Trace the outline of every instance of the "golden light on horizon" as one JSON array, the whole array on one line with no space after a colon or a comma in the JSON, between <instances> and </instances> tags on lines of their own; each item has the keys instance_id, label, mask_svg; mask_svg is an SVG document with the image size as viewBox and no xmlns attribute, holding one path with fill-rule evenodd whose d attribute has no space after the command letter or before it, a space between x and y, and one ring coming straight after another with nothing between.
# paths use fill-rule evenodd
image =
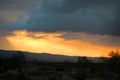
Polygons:
<instances>
[{"instance_id":1,"label":"golden light on horizon","mask_svg":"<svg viewBox=\"0 0 120 80\"><path fill-rule=\"evenodd\" d=\"M67 40L63 38L59 37L65 33L60 32L62 33L52 33L36 32L28 32L24 30L25 31L14 31L13 34L15 35L7 36L6 38L14 49L17 50L27 51L32 52L43 53L41 52L56 54L66 55L73 56L85 56L94 57L107 56L107 55L111 50L115 50L116 48L112 46L106 46L94 44L90 43L85 41L72 39L73 40Z\"/></svg>"}]
</instances>

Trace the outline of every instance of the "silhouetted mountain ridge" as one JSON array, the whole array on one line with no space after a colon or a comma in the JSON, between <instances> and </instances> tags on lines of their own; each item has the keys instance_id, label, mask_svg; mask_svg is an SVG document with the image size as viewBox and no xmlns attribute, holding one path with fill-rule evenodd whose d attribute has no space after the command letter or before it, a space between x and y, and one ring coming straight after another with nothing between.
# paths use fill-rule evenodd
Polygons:
<instances>
[{"instance_id":1,"label":"silhouetted mountain ridge","mask_svg":"<svg viewBox=\"0 0 120 80\"><path fill-rule=\"evenodd\" d=\"M60 62L69 61L76 62L78 58L79 57L81 56L72 56L60 55L56 54L44 53L35 53L23 51L21 51L25 56L27 60L36 60L48 62ZM13 54L17 54L18 51L8 50L0 50L0 56L7 58L11 57ZM87 56L88 59L93 61L94 62L99 62L100 60L100 58L94 57L96 58L88 57Z\"/></svg>"}]
</instances>

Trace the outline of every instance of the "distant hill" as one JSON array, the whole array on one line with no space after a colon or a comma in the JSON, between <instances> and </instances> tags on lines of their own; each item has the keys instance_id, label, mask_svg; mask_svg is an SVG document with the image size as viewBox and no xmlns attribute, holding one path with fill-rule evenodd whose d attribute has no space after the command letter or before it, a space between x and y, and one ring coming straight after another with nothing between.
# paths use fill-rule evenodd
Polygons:
<instances>
[{"instance_id":1,"label":"distant hill","mask_svg":"<svg viewBox=\"0 0 120 80\"><path fill-rule=\"evenodd\" d=\"M25 56L27 60L36 60L48 62L58 62L71 61L76 62L79 56L69 56L61 55L46 53L37 53L27 52L21 51ZM0 50L0 56L7 58L11 57L13 54L17 54L18 51L6 50ZM96 58L88 57L88 59L94 62L100 62L101 61L100 58Z\"/></svg>"}]
</instances>

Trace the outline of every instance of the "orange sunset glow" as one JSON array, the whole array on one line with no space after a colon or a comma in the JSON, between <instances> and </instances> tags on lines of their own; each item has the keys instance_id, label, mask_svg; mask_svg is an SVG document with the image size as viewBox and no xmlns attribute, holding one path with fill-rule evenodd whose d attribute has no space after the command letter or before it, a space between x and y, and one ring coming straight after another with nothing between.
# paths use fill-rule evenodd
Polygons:
<instances>
[{"instance_id":1,"label":"orange sunset glow","mask_svg":"<svg viewBox=\"0 0 120 80\"><path fill-rule=\"evenodd\" d=\"M53 33L35 32L30 32L23 30L21 31L14 31L13 34L15 35L7 36L6 38L7 40L10 44L14 50L19 50L32 52L41 53L43 52L48 53L57 54L73 56L85 56L94 57L107 56L107 55L110 51L115 50L117 49L118 51L118 48L113 46L108 46L96 44L91 43L86 41L74 39L70 40L66 40L66 39L59 37L61 36L65 33L64 32Z\"/></svg>"},{"instance_id":2,"label":"orange sunset glow","mask_svg":"<svg viewBox=\"0 0 120 80\"><path fill-rule=\"evenodd\" d=\"M120 22L120 0L0 0L0 80L58 80L120 80Z\"/></svg>"}]
</instances>

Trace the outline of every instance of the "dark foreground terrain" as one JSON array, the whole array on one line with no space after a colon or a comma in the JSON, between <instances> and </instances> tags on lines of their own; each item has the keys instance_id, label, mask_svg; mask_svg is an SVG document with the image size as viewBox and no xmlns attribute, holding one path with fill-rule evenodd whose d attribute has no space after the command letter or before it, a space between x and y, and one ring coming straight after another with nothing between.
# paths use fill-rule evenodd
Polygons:
<instances>
[{"instance_id":1,"label":"dark foreground terrain","mask_svg":"<svg viewBox=\"0 0 120 80\"><path fill-rule=\"evenodd\" d=\"M109 58L111 59L101 58L104 61L102 62L95 63L89 60L88 61L86 57L79 57L77 62L66 61L62 62L46 62L35 60L26 60L24 54L23 56L22 52L17 52L17 54L13 54L11 57L7 58L1 56L0 59L0 80L120 80L120 71L119 56L117 55L119 57Z\"/></svg>"}]
</instances>

